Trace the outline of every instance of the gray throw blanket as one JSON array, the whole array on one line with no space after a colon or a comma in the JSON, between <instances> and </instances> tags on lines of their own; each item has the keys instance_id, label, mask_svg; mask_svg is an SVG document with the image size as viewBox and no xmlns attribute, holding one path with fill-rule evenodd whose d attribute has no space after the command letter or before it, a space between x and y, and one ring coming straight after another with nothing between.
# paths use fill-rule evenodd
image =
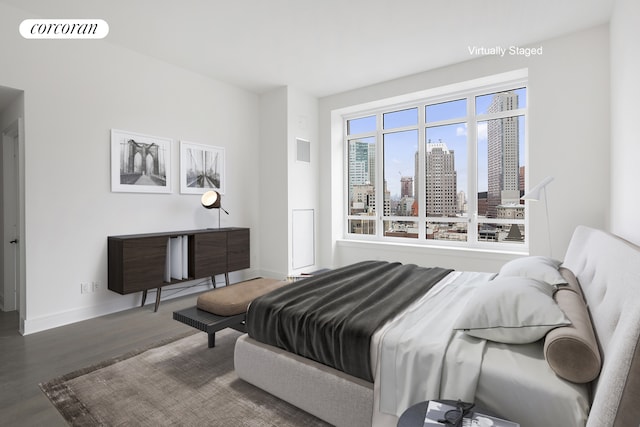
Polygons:
<instances>
[{"instance_id":1,"label":"gray throw blanket","mask_svg":"<svg viewBox=\"0 0 640 427\"><path fill-rule=\"evenodd\" d=\"M381 261L365 261L308 278L276 290L254 300L249 307L246 322L248 335L259 341L288 351L316 361L367 381L373 382L370 363L370 343L373 333L381 326L423 295L435 284L452 271L438 267L428 268Z\"/></svg>"}]
</instances>

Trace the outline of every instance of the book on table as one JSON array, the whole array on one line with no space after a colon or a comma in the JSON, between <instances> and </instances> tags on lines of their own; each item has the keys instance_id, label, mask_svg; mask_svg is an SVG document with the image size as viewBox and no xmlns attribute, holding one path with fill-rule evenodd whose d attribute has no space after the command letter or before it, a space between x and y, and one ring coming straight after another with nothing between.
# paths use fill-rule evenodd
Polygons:
<instances>
[{"instance_id":1,"label":"book on table","mask_svg":"<svg viewBox=\"0 0 640 427\"><path fill-rule=\"evenodd\" d=\"M471 410L468 414L464 416L461 426L464 427L520 427L521 424L499 418L476 411ZM451 414L455 415L455 411L459 410L457 406L437 401L429 401L424 421L424 427L431 427L451 425L444 422L447 417L447 412L454 411Z\"/></svg>"}]
</instances>

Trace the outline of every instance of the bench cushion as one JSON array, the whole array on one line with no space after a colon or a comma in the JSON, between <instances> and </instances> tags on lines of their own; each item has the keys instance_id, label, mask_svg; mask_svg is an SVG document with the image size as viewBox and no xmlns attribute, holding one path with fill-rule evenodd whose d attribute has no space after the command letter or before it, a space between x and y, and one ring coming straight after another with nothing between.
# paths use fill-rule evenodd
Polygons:
<instances>
[{"instance_id":1,"label":"bench cushion","mask_svg":"<svg viewBox=\"0 0 640 427\"><path fill-rule=\"evenodd\" d=\"M197 300L197 307L202 310L221 316L230 316L246 312L249 304L254 299L271 291L286 285L288 282L276 279L266 278L257 278L221 288L215 289L200 295Z\"/></svg>"}]
</instances>

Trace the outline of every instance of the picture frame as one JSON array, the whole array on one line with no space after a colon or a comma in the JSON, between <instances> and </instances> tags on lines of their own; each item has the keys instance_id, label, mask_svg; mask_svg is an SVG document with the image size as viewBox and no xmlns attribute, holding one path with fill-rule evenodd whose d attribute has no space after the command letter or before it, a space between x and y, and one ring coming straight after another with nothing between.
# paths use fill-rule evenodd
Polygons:
<instances>
[{"instance_id":1,"label":"picture frame","mask_svg":"<svg viewBox=\"0 0 640 427\"><path fill-rule=\"evenodd\" d=\"M111 192L159 193L171 193L171 169L172 139L148 135L116 129L111 129Z\"/></svg>"},{"instance_id":2,"label":"picture frame","mask_svg":"<svg viewBox=\"0 0 640 427\"><path fill-rule=\"evenodd\" d=\"M180 141L180 192L183 194L202 194L210 190L216 190L221 194L225 194L225 148L186 141Z\"/></svg>"}]
</instances>

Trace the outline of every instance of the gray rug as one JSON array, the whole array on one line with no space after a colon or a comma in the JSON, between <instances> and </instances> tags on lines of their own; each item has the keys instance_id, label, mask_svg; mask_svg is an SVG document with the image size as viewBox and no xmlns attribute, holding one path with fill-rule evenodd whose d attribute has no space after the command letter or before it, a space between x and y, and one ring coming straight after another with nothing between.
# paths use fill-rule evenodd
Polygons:
<instances>
[{"instance_id":1,"label":"gray rug","mask_svg":"<svg viewBox=\"0 0 640 427\"><path fill-rule=\"evenodd\" d=\"M229 329L216 334L216 348L207 349L207 335L201 332L157 347L134 353L65 375L40 386L59 411L72 426L276 426L328 426L324 422L265 392L239 379L233 370L233 353L235 341L240 333Z\"/></svg>"}]
</instances>

